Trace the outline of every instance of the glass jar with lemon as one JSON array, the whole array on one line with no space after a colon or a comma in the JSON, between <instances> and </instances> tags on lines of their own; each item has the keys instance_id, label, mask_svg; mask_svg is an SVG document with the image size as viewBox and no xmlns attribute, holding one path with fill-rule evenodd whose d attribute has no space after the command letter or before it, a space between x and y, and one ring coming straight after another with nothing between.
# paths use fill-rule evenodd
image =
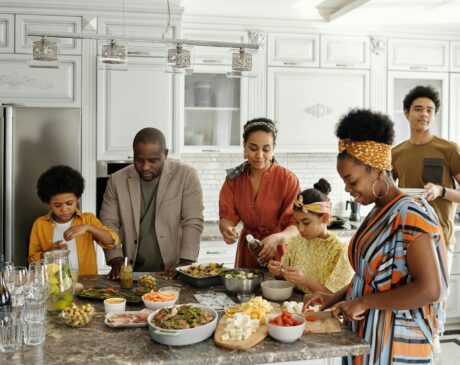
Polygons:
<instances>
[{"instance_id":1,"label":"glass jar with lemon","mask_svg":"<svg viewBox=\"0 0 460 365\"><path fill-rule=\"evenodd\" d=\"M44 252L44 259L48 272L50 284L50 291L48 299L47 308L52 311L57 310L61 310L69 306L73 300L73 283L69 261L69 250L53 250L55 251Z\"/></svg>"}]
</instances>

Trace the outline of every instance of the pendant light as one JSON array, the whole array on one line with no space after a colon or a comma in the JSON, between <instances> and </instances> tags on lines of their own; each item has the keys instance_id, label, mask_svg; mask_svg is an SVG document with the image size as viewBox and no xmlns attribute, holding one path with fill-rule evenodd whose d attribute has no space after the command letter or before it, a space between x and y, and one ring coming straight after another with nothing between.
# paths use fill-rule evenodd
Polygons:
<instances>
[{"instance_id":1,"label":"pendant light","mask_svg":"<svg viewBox=\"0 0 460 365\"><path fill-rule=\"evenodd\" d=\"M27 64L31 67L59 68L59 62L57 61L58 51L57 42L49 40L46 36L42 36L40 40L33 42L32 51L32 60Z\"/></svg>"}]
</instances>

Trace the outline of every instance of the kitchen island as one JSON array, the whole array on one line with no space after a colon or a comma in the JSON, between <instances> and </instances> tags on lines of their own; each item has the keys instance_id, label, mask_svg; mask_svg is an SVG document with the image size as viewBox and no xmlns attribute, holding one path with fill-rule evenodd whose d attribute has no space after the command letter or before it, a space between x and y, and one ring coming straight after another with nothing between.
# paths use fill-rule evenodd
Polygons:
<instances>
[{"instance_id":1,"label":"kitchen island","mask_svg":"<svg viewBox=\"0 0 460 365\"><path fill-rule=\"evenodd\" d=\"M173 347L157 344L150 337L147 328L110 328L105 325L103 303L96 301L83 301L77 298L78 303L90 302L96 309L96 314L91 323L81 328L71 328L61 321L56 314L49 313L46 342L36 347L23 345L22 350L15 353L0 353L0 364L100 364L188 364L192 365L211 364L257 364L319 359L336 358L348 355L366 353L370 350L366 342L344 327L340 333L322 334L306 334L300 339L292 343L282 343L268 337L248 352L227 350L215 346L213 338L191 346ZM194 288L178 280L168 281L162 279L159 274L155 274L158 283L157 287L173 285L182 288L178 303L196 303L193 293L207 291L224 292L223 285L201 289ZM119 283L106 280L103 276L81 277L79 281L86 287L91 287L103 285L117 287ZM296 292L290 300L301 300L301 294ZM313 364L331 364L336 362L319 360ZM127 310L138 310L144 307L127 306ZM236 298L230 295L234 301L239 302Z\"/></svg>"}]
</instances>

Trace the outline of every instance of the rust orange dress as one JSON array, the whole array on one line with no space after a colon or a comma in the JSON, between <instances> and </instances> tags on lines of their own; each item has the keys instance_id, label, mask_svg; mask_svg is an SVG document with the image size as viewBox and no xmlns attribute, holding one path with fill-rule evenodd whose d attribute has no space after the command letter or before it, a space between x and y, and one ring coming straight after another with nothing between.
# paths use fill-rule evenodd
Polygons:
<instances>
[{"instance_id":1,"label":"rust orange dress","mask_svg":"<svg viewBox=\"0 0 460 365\"><path fill-rule=\"evenodd\" d=\"M248 165L236 178L227 177L220 191L219 204L219 216L234 223L235 227L241 220L243 224L243 229L239 237L235 263L235 268L260 268L259 264L249 251L245 238L248 233L261 240L272 234L280 232L290 225L295 224L293 213L293 203L300 190L299 181L294 173L275 162L263 176L255 201L253 201L253 191L249 176L249 169ZM285 246L278 246L278 251L274 260L280 260L285 250Z\"/></svg>"}]
</instances>

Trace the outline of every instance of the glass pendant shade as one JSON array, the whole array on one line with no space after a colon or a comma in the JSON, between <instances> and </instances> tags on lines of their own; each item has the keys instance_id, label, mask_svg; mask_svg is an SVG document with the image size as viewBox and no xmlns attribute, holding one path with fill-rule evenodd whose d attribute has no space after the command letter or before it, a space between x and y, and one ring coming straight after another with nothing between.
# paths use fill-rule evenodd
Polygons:
<instances>
[{"instance_id":1,"label":"glass pendant shade","mask_svg":"<svg viewBox=\"0 0 460 365\"><path fill-rule=\"evenodd\" d=\"M250 71L252 70L252 55L241 48L238 53L233 53L232 56L232 71L237 71L241 72Z\"/></svg>"},{"instance_id":2,"label":"glass pendant shade","mask_svg":"<svg viewBox=\"0 0 460 365\"><path fill-rule=\"evenodd\" d=\"M168 49L167 62L166 72L192 74L191 61L191 51L184 48L180 43L174 48Z\"/></svg>"},{"instance_id":3,"label":"glass pendant shade","mask_svg":"<svg viewBox=\"0 0 460 365\"><path fill-rule=\"evenodd\" d=\"M110 40L108 44L103 45L101 48L101 53L98 64L98 68L102 70L117 70L126 71L128 63L127 52L127 46L125 43L121 43L114 40Z\"/></svg>"},{"instance_id":4,"label":"glass pendant shade","mask_svg":"<svg viewBox=\"0 0 460 365\"><path fill-rule=\"evenodd\" d=\"M49 40L47 37L43 36L40 40L33 42L32 49L32 59L28 63L30 67L56 68L60 66L57 60L58 52L57 42Z\"/></svg>"}]
</instances>

